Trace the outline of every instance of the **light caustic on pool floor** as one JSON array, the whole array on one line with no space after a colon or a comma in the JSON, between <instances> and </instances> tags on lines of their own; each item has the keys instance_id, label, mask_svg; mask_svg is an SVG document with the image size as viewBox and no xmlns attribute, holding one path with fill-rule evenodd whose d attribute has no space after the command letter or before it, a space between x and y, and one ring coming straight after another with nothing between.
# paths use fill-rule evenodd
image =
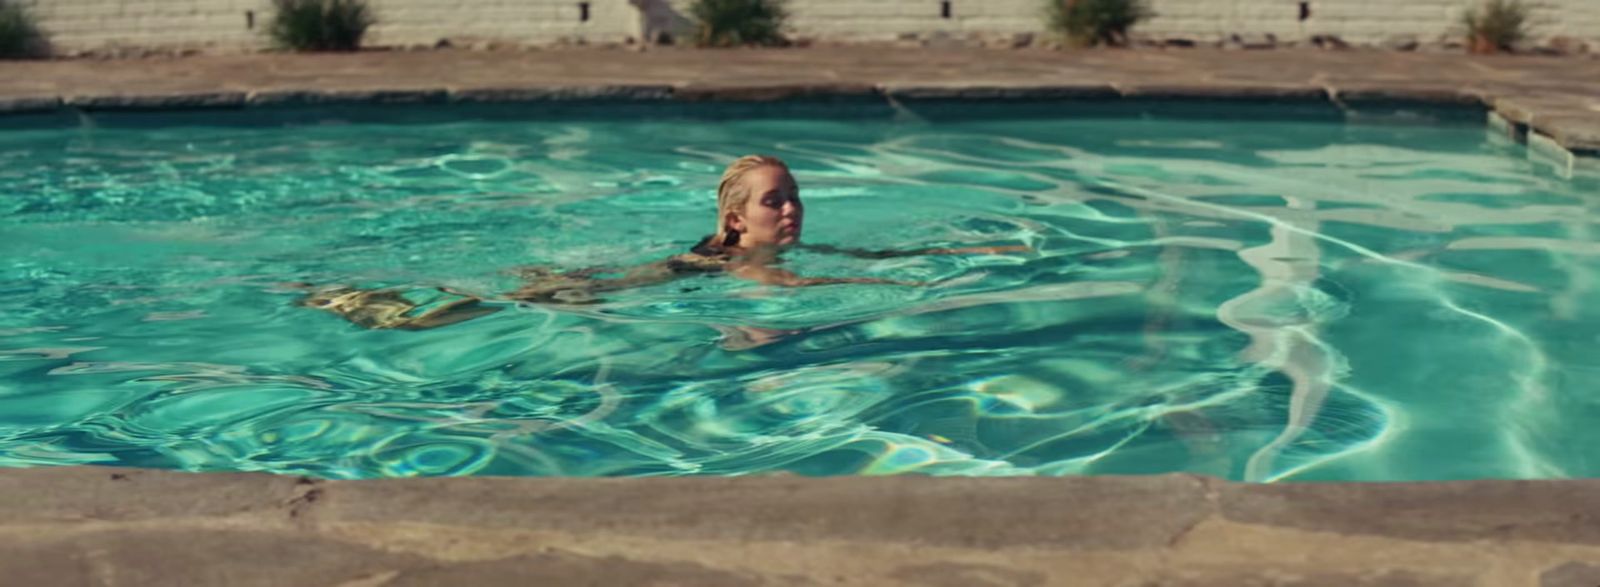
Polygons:
<instances>
[{"instance_id":1,"label":"light caustic on pool floor","mask_svg":"<svg viewBox=\"0 0 1600 587\"><path fill-rule=\"evenodd\" d=\"M1255 481L1594 476L1600 469L1584 447L1600 445L1587 420L1600 415L1592 381L1600 316L1586 304L1597 286L1594 186L1545 175L1468 124L1346 125L1275 120L1027 119L936 122L758 118L743 121L497 122L236 127L135 125L0 133L5 273L0 295L0 461L13 466L83 463L307 473L321 476L741 474L785 470L809 474L1063 475L1190 471ZM875 248L1027 242L1032 254L859 260L796 252L785 265L801 274L874 276L934 283L928 288L849 286L780 290L722 278L695 278L613 295L593 307L522 306L447 328L420 332L367 331L296 305L290 281L400 288L421 301L439 284L487 294L516 286L504 269L525 264L567 268L647 262L682 250L710 229L716 176L728 160L767 151L791 161L809 206L807 240Z\"/></svg>"}]
</instances>

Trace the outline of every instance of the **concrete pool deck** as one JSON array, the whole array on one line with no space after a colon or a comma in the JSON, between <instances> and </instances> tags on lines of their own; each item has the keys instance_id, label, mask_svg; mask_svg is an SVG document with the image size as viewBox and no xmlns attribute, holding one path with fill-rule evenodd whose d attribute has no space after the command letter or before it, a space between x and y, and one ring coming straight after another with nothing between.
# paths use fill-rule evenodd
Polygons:
<instances>
[{"instance_id":1,"label":"concrete pool deck","mask_svg":"<svg viewBox=\"0 0 1600 587\"><path fill-rule=\"evenodd\" d=\"M1206 49L1106 51L999 50L842 46L779 50L725 50L657 49L645 52L599 48L528 51L376 51L351 54L260 54L119 59L0 62L0 112L248 107L252 105L343 102L510 102L602 97L635 100L773 100L792 97L841 96L899 98L1190 98L1334 102L1344 106L1376 101L1482 105L1500 114L1514 132L1532 130L1539 140L1580 155L1600 154L1600 58L1505 56L1476 57L1457 54L1310 50L1234 51Z\"/></svg>"},{"instance_id":2,"label":"concrete pool deck","mask_svg":"<svg viewBox=\"0 0 1600 587\"><path fill-rule=\"evenodd\" d=\"M198 474L117 468L69 467L0 471L0 572L16 585L317 585L363 587L415 585L676 585L1194 586L1375 586L1592 587L1600 583L1600 481L1482 481L1429 484L1236 484L1192 476L1052 478L827 478L531 479L485 478L331 481L253 474Z\"/></svg>"}]
</instances>

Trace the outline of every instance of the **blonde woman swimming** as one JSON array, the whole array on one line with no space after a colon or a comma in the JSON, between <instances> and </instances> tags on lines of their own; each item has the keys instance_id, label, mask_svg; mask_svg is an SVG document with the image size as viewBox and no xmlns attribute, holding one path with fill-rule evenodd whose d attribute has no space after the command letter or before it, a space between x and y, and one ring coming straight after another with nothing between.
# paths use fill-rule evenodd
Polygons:
<instances>
[{"instance_id":1,"label":"blonde woman swimming","mask_svg":"<svg viewBox=\"0 0 1600 587\"><path fill-rule=\"evenodd\" d=\"M549 304L588 304L600 301L596 294L663 283L691 275L721 272L763 284L792 287L838 284L924 285L919 283L860 277L802 277L776 266L782 250L802 246L813 251L876 259L919 255L1000 253L1028 251L1024 246L927 249L908 251L871 251L800 243L806 215L797 183L786 164L776 157L756 155L739 158L726 169L717 191L717 229L684 254L626 270L592 269L558 272L535 268L521 271L528 284L501 297L505 300ZM303 305L329 310L363 327L379 329L425 329L448 325L498 311L499 307L481 305L483 298L446 290L465 297L421 312L418 305L402 297L398 291L334 288L312 292L299 302ZM609 274L621 274L617 277L600 277Z\"/></svg>"}]
</instances>

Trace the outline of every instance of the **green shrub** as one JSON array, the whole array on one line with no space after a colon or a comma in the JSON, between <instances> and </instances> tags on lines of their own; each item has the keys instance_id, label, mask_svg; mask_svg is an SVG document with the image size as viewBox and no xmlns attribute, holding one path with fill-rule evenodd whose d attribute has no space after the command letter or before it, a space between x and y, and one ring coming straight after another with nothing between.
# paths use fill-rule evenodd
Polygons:
<instances>
[{"instance_id":1,"label":"green shrub","mask_svg":"<svg viewBox=\"0 0 1600 587\"><path fill-rule=\"evenodd\" d=\"M1526 25L1530 12L1529 8L1519 0L1486 0L1480 7L1467 10L1463 18L1463 23L1467 29L1469 47L1475 53L1492 53L1500 51L1512 51L1514 45L1527 37Z\"/></svg>"},{"instance_id":2,"label":"green shrub","mask_svg":"<svg viewBox=\"0 0 1600 587\"><path fill-rule=\"evenodd\" d=\"M1047 0L1047 16L1049 28L1064 35L1073 43L1086 46L1099 45L1121 46L1127 44L1127 31L1140 21L1153 15L1143 0Z\"/></svg>"},{"instance_id":3,"label":"green shrub","mask_svg":"<svg viewBox=\"0 0 1600 587\"><path fill-rule=\"evenodd\" d=\"M787 44L782 28L788 16L783 0L696 0L689 11L698 22L698 41L699 46L723 47L748 45L767 46L779 46Z\"/></svg>"},{"instance_id":4,"label":"green shrub","mask_svg":"<svg viewBox=\"0 0 1600 587\"><path fill-rule=\"evenodd\" d=\"M268 30L269 34L276 43L285 48L302 51L354 51L360 48L362 37L375 20L365 0L272 0L276 11Z\"/></svg>"},{"instance_id":5,"label":"green shrub","mask_svg":"<svg viewBox=\"0 0 1600 587\"><path fill-rule=\"evenodd\" d=\"M22 58L42 55L44 51L44 40L31 15L19 5L0 0L0 59L9 58Z\"/></svg>"}]
</instances>

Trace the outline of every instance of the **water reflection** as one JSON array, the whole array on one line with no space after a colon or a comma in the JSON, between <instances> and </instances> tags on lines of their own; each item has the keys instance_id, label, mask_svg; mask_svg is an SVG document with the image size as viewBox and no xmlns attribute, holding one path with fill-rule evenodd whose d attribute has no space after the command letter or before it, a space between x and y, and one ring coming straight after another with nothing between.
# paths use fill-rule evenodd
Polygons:
<instances>
[{"instance_id":1,"label":"water reflection","mask_svg":"<svg viewBox=\"0 0 1600 587\"><path fill-rule=\"evenodd\" d=\"M935 122L758 118L740 121L516 121L326 126L21 130L0 135L10 198L0 199L0 311L0 464L85 463L305 473L321 476L803 474L1059 475L1191 471L1250 481L1585 476L1600 474L1586 453L1600 408L1587 397L1600 315L1580 303L1596 286L1595 206L1574 181L1550 176L1487 143L1473 125L1344 125L1286 120L972 119ZM720 166L746 152L772 152L791 161L811 206L808 239L877 248L1025 241L1036 254L866 261L794 253L785 266L801 274L853 275L935 282L932 288L835 287L780 291L716 277L648 287L579 309L523 305L426 333L366 331L291 304L290 282L502 291L516 283L507 267L635 264L675 254L701 237Z\"/></svg>"}]
</instances>

